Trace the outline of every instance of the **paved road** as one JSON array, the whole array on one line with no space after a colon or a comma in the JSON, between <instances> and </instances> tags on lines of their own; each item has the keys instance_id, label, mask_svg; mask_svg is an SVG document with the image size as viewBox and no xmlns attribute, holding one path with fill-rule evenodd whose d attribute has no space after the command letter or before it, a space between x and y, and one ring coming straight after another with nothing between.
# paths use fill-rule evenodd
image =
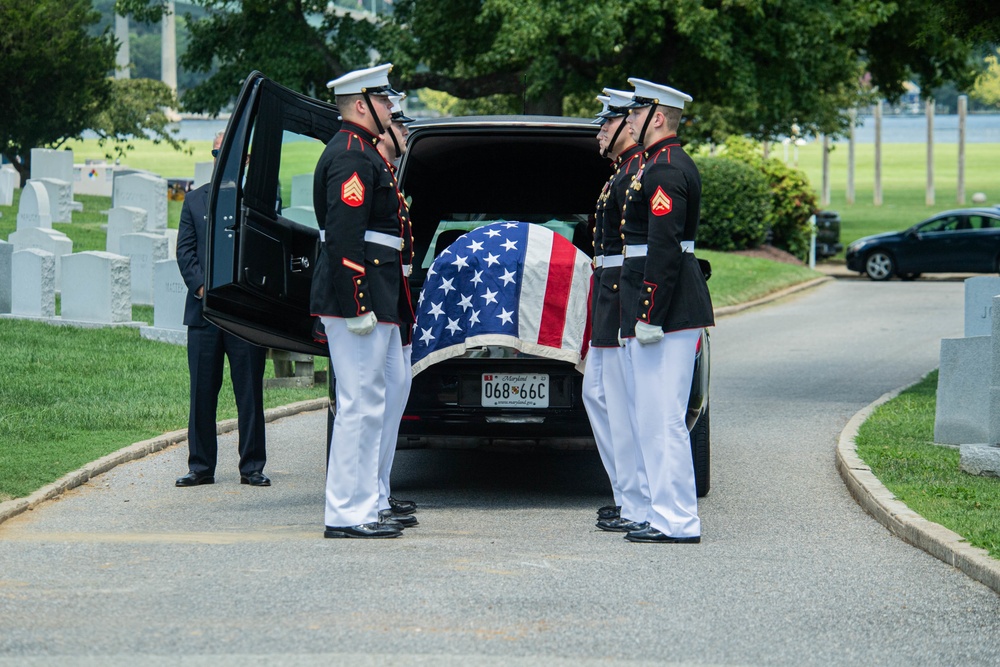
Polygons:
<instances>
[{"instance_id":1,"label":"paved road","mask_svg":"<svg viewBox=\"0 0 1000 667\"><path fill-rule=\"evenodd\" d=\"M321 539L324 415L311 412L268 424L271 489L239 486L232 435L223 439L224 457L216 486L175 490L171 481L185 469L183 445L126 465L0 527L0 664L171 663L181 656L192 663L345 664L505 665L656 664L792 665L867 664L900 665L1000 664L1000 595L891 535L851 500L834 468L834 440L852 414L885 392L918 379L937 364L939 338L962 334L962 283L837 281L771 305L721 319L713 337L713 491L701 504L705 538L701 545L639 545L593 528L593 509L607 500L598 457L588 452L524 454L426 451L400 452L395 477L397 493L421 502L420 525L398 540L369 542Z\"/></svg>"}]
</instances>

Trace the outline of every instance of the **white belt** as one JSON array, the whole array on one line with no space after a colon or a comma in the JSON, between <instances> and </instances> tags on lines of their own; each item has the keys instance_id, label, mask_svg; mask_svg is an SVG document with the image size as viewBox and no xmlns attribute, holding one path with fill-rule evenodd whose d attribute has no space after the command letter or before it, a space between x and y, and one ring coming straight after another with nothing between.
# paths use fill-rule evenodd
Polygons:
<instances>
[{"instance_id":1,"label":"white belt","mask_svg":"<svg viewBox=\"0 0 1000 667\"><path fill-rule=\"evenodd\" d=\"M603 266L612 268L615 267L621 267L623 263L624 257L623 255L614 255L610 256L606 256L603 263Z\"/></svg>"},{"instance_id":2,"label":"white belt","mask_svg":"<svg viewBox=\"0 0 1000 667\"><path fill-rule=\"evenodd\" d=\"M647 255L648 248L648 244L643 244L639 245L628 245L624 246L624 257L628 258L639 257L643 257ZM695 244L694 241L681 241L680 245L682 252L689 253L694 253Z\"/></svg>"},{"instance_id":3,"label":"white belt","mask_svg":"<svg viewBox=\"0 0 1000 667\"><path fill-rule=\"evenodd\" d=\"M402 238L379 232L369 230L365 232L364 237L365 241L389 247L398 250L402 250L403 246L403 242ZM320 229L319 232L320 241L325 243L325 230Z\"/></svg>"},{"instance_id":4,"label":"white belt","mask_svg":"<svg viewBox=\"0 0 1000 667\"><path fill-rule=\"evenodd\" d=\"M595 255L593 258L593 265L594 269L603 267L604 265L605 255Z\"/></svg>"}]
</instances>

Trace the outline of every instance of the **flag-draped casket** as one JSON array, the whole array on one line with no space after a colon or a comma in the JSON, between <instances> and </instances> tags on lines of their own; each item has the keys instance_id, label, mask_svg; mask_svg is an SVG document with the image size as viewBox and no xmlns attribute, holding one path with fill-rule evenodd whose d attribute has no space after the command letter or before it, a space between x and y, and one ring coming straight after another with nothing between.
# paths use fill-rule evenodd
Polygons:
<instances>
[{"instance_id":1,"label":"flag-draped casket","mask_svg":"<svg viewBox=\"0 0 1000 667\"><path fill-rule=\"evenodd\" d=\"M420 295L412 348L412 365L414 375L431 365L463 354L467 349L490 345L506 346L533 355L566 361L581 367L589 337L588 302L592 271L590 259L567 239L540 225L521 222L497 222L475 229L458 238L432 262Z\"/></svg>"}]
</instances>

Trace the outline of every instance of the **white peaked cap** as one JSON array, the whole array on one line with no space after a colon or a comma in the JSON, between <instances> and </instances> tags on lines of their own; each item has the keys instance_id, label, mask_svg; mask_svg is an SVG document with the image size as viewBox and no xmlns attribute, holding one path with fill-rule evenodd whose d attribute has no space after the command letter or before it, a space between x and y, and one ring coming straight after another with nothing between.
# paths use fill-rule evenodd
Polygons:
<instances>
[{"instance_id":1,"label":"white peaked cap","mask_svg":"<svg viewBox=\"0 0 1000 667\"><path fill-rule=\"evenodd\" d=\"M335 95L348 95L366 93L380 95L400 95L389 85L388 74L392 68L392 64L384 64L373 67L349 72L336 79L329 81L326 86L333 89Z\"/></svg>"},{"instance_id":2,"label":"white peaked cap","mask_svg":"<svg viewBox=\"0 0 1000 667\"><path fill-rule=\"evenodd\" d=\"M595 119L590 124L602 125L607 119L605 115L608 111L608 106L610 101L610 97L606 95L598 95L595 99L602 103L602 110L596 114Z\"/></svg>"},{"instance_id":3,"label":"white peaked cap","mask_svg":"<svg viewBox=\"0 0 1000 667\"><path fill-rule=\"evenodd\" d=\"M631 91L625 91L614 89L604 88L603 91L610 99L608 105L612 111L618 109L627 109L634 99L634 93Z\"/></svg>"},{"instance_id":4,"label":"white peaked cap","mask_svg":"<svg viewBox=\"0 0 1000 667\"><path fill-rule=\"evenodd\" d=\"M692 101L692 96L665 85L659 84L636 78L629 78L628 82L635 87L634 100L629 106L634 107L648 106L654 103L664 106L683 109L686 102Z\"/></svg>"}]
</instances>

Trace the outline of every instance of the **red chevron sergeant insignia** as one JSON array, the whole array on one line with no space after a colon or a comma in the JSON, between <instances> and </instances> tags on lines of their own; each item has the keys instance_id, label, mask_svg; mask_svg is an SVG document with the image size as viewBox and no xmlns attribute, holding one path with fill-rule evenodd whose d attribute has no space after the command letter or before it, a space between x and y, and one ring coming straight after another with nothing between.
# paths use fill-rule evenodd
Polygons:
<instances>
[{"instance_id":1,"label":"red chevron sergeant insignia","mask_svg":"<svg viewBox=\"0 0 1000 667\"><path fill-rule=\"evenodd\" d=\"M672 209L672 200L662 189L659 185L650 201L651 212L657 216L661 216L670 213Z\"/></svg>"},{"instance_id":2,"label":"red chevron sergeant insignia","mask_svg":"<svg viewBox=\"0 0 1000 667\"><path fill-rule=\"evenodd\" d=\"M363 204L365 195L365 188L356 171L348 180L343 183L341 197L343 202L352 207L358 207Z\"/></svg>"}]
</instances>

